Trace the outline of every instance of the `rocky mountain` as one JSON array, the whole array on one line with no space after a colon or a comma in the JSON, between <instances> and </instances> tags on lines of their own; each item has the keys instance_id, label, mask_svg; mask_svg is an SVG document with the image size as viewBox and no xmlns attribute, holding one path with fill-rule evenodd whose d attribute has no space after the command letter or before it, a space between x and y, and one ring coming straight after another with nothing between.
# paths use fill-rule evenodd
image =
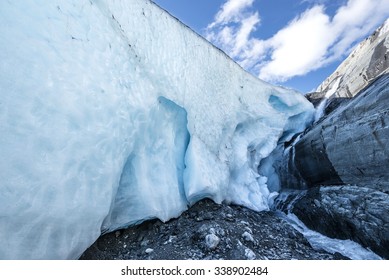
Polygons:
<instances>
[{"instance_id":1,"label":"rocky mountain","mask_svg":"<svg viewBox=\"0 0 389 280\"><path fill-rule=\"evenodd\" d=\"M383 74L389 73L389 18L383 25L376 30L373 34L357 45L355 49L351 53L329 77L325 79L317 89L315 93L309 95L312 99L323 98L332 96L338 98L349 98L353 97L378 77Z\"/></svg>"},{"instance_id":2,"label":"rocky mountain","mask_svg":"<svg viewBox=\"0 0 389 280\"><path fill-rule=\"evenodd\" d=\"M302 134L299 139L285 149L280 147L283 157L275 162L273 166L278 172L282 187L295 189L308 188L307 192L300 196L289 210L294 213L311 228L332 237L355 240L384 257L389 258L389 137L389 66L388 62L389 30L389 20L373 34L360 44L330 77L318 88L319 92L309 95L310 99L323 113L316 123Z\"/></svg>"}]
</instances>

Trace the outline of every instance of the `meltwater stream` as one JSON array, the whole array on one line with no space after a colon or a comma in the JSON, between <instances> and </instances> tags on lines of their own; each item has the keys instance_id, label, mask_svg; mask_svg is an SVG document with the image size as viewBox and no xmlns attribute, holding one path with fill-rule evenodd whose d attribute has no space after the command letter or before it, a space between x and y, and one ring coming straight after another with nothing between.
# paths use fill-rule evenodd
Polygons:
<instances>
[{"instance_id":1,"label":"meltwater stream","mask_svg":"<svg viewBox=\"0 0 389 280\"><path fill-rule=\"evenodd\" d=\"M276 211L278 215L288 222L307 239L311 246L316 250L323 250L331 253L335 253L337 252L353 260L382 260L382 258L370 250L351 240L345 240L330 238L318 232L309 229L296 215L291 212L294 204L301 196L305 194L305 191L299 191L292 190L288 191L283 191L275 200L272 209Z\"/></svg>"}]
</instances>

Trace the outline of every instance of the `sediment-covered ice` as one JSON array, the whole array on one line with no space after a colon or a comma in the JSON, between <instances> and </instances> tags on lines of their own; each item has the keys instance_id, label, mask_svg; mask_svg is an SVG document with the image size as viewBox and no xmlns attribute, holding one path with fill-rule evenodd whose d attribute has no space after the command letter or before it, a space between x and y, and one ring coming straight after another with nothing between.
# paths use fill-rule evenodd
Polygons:
<instances>
[{"instance_id":1,"label":"sediment-covered ice","mask_svg":"<svg viewBox=\"0 0 389 280\"><path fill-rule=\"evenodd\" d=\"M191 204L204 197L245 205L257 210L267 209L269 192L266 183L267 178L256 173L261 159L269 155L280 139L288 139L295 133L303 130L313 119L314 108L298 93L268 85L247 73L220 51L148 0L71 0L41 1L1 1L0 6L0 218L0 259L58 259L77 258L101 233L153 218L158 218L164 221L177 216Z\"/></svg>"}]
</instances>

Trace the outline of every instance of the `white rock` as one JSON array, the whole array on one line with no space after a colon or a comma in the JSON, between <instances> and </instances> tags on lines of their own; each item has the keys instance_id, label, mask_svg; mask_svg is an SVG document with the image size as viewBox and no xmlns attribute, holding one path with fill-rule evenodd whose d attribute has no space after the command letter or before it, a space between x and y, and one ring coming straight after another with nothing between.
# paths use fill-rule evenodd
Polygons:
<instances>
[{"instance_id":1,"label":"white rock","mask_svg":"<svg viewBox=\"0 0 389 280\"><path fill-rule=\"evenodd\" d=\"M256 255L251 249L247 248L245 250L245 255L248 260L252 260L256 259Z\"/></svg>"},{"instance_id":2,"label":"white rock","mask_svg":"<svg viewBox=\"0 0 389 280\"><path fill-rule=\"evenodd\" d=\"M213 250L214 249L217 247L220 241L220 238L216 235L211 233L211 234L206 235L205 239L207 247Z\"/></svg>"},{"instance_id":3,"label":"white rock","mask_svg":"<svg viewBox=\"0 0 389 280\"><path fill-rule=\"evenodd\" d=\"M251 234L253 233L251 228L250 228L246 226L245 229L245 230Z\"/></svg>"},{"instance_id":4,"label":"white rock","mask_svg":"<svg viewBox=\"0 0 389 280\"><path fill-rule=\"evenodd\" d=\"M147 248L145 251L145 253L150 254L155 251L151 248Z\"/></svg>"},{"instance_id":5,"label":"white rock","mask_svg":"<svg viewBox=\"0 0 389 280\"><path fill-rule=\"evenodd\" d=\"M248 232L244 232L242 235L243 239L247 241L252 242L254 243L254 239L252 235Z\"/></svg>"}]
</instances>

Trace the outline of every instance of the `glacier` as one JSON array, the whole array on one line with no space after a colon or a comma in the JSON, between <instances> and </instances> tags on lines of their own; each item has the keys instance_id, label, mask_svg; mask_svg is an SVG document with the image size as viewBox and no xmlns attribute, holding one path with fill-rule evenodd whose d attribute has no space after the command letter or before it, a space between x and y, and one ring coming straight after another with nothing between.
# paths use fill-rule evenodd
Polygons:
<instances>
[{"instance_id":1,"label":"glacier","mask_svg":"<svg viewBox=\"0 0 389 280\"><path fill-rule=\"evenodd\" d=\"M314 109L304 96L294 91L270 85L249 74L222 52L149 0L101 0L9 1L0 2L0 90L0 259L75 259L103 233L154 218L164 221L178 216L190 205L203 198L208 197L219 203L224 202L243 205L259 211L269 209L269 198L274 197L267 184L267 176L258 173L258 166L281 142L289 140L313 121Z\"/></svg>"}]
</instances>

